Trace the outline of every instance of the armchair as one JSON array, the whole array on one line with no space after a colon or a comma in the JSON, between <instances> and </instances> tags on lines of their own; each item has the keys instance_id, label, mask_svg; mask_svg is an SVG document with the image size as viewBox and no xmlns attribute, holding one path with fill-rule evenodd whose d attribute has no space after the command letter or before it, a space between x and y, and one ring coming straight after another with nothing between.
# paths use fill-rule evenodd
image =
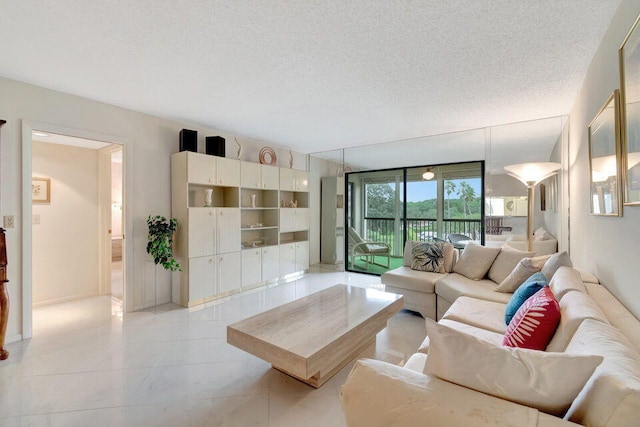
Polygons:
<instances>
[{"instance_id":1,"label":"armchair","mask_svg":"<svg viewBox=\"0 0 640 427\"><path fill-rule=\"evenodd\" d=\"M386 256L387 262L385 267L389 269L390 263L390 254L391 250L390 245L384 242L375 242L363 239L352 226L348 228L349 256L349 264L353 269L356 257L364 257L365 264L367 268L369 263L375 264L375 256Z\"/></svg>"}]
</instances>

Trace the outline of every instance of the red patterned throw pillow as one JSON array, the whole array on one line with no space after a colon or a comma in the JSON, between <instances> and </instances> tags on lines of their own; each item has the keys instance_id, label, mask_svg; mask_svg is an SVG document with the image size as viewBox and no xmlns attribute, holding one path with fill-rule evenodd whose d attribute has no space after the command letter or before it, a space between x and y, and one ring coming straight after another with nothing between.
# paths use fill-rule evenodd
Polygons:
<instances>
[{"instance_id":1,"label":"red patterned throw pillow","mask_svg":"<svg viewBox=\"0 0 640 427\"><path fill-rule=\"evenodd\" d=\"M508 325L503 341L503 345L511 347L516 347L537 350L544 350L553 336L560 319L560 310L559 305L549 287L545 286L524 302Z\"/></svg>"}]
</instances>

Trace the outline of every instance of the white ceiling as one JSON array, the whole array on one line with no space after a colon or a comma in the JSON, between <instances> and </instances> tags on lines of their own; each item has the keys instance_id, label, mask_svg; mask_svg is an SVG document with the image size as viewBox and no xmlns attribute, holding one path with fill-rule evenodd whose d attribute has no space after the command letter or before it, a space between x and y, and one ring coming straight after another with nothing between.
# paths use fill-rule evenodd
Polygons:
<instances>
[{"instance_id":1,"label":"white ceiling","mask_svg":"<svg viewBox=\"0 0 640 427\"><path fill-rule=\"evenodd\" d=\"M0 0L1 76L204 127L213 128L307 152L397 140L566 114L570 111L589 64L620 0L546 0L528 1L494 0L315 1L161 0L57 0L53 2Z\"/></svg>"}]
</instances>

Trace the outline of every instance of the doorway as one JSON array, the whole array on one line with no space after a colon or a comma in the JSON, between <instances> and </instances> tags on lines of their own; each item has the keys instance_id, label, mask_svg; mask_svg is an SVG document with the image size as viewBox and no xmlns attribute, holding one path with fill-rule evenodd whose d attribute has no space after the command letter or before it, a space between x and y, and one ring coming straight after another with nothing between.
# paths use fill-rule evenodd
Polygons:
<instances>
[{"instance_id":1,"label":"doorway","mask_svg":"<svg viewBox=\"0 0 640 427\"><path fill-rule=\"evenodd\" d=\"M31 336L33 325L49 324L42 319L40 308L57 304L73 304L82 300L93 299L111 302L113 297L115 304L100 303L91 305L105 308L115 315L122 315L125 295L125 263L123 239L125 235L124 180L124 150L121 144L41 130L35 126L30 132L29 168L25 172L32 178L31 192L44 189L46 196L29 197L30 213L23 207L23 217L31 217L30 226L29 251L31 256L28 265L31 280L25 280L25 287L30 286L30 292L24 298L29 309L23 313L23 338ZM72 316L74 310L67 310Z\"/></svg>"}]
</instances>

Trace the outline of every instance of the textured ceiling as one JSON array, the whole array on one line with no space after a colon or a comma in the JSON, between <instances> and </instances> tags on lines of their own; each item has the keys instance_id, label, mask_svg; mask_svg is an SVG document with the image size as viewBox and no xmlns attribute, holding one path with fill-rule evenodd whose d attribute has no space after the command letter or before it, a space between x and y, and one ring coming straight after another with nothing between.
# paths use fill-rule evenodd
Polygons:
<instances>
[{"instance_id":1,"label":"textured ceiling","mask_svg":"<svg viewBox=\"0 0 640 427\"><path fill-rule=\"evenodd\" d=\"M58 0L50 2L31 0L0 0L0 76L10 78L159 116L218 129L307 152L404 139L565 114L569 112L589 64L620 0L554 0L350 1L128 0Z\"/></svg>"}]
</instances>

